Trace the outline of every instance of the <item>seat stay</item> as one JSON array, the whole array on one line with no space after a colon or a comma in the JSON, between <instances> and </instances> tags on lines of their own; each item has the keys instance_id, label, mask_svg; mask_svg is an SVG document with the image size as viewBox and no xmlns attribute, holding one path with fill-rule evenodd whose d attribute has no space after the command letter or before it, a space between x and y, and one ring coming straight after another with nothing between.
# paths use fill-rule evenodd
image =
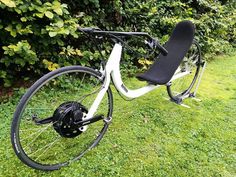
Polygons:
<instances>
[{"instance_id":1,"label":"seat stay","mask_svg":"<svg viewBox=\"0 0 236 177\"><path fill-rule=\"evenodd\" d=\"M181 73L177 72L175 73L169 82L170 82L179 78L184 77L189 74L191 73L188 71L184 71L186 72L179 72Z\"/></svg>"},{"instance_id":2,"label":"seat stay","mask_svg":"<svg viewBox=\"0 0 236 177\"><path fill-rule=\"evenodd\" d=\"M175 74L178 74L181 70L180 65L175 72Z\"/></svg>"}]
</instances>

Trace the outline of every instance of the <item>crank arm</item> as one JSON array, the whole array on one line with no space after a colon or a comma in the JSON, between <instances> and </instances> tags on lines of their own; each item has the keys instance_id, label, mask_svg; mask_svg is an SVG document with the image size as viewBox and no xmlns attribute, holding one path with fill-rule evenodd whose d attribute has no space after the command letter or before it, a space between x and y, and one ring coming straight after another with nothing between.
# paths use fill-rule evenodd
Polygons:
<instances>
[{"instance_id":1,"label":"crank arm","mask_svg":"<svg viewBox=\"0 0 236 177\"><path fill-rule=\"evenodd\" d=\"M41 125L51 123L53 121L53 117L51 117L40 120L35 116L32 117L33 122L37 125Z\"/></svg>"},{"instance_id":2,"label":"crank arm","mask_svg":"<svg viewBox=\"0 0 236 177\"><path fill-rule=\"evenodd\" d=\"M99 116L95 116L89 119L84 120L77 122L75 122L75 124L81 126L85 126L98 121L104 119L104 116L102 115L97 115Z\"/></svg>"}]
</instances>

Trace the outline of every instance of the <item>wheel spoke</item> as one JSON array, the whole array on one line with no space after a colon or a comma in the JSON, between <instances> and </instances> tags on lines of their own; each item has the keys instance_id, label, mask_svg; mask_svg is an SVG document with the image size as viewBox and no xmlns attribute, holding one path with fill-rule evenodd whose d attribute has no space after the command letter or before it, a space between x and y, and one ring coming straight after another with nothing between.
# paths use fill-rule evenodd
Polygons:
<instances>
[{"instance_id":1,"label":"wheel spoke","mask_svg":"<svg viewBox=\"0 0 236 177\"><path fill-rule=\"evenodd\" d=\"M97 93L101 90L102 87L99 88L91 93L84 95L80 98L77 100L82 103L84 99L85 101L86 97L90 96ZM91 102L92 101L88 102L91 103Z\"/></svg>"},{"instance_id":2,"label":"wheel spoke","mask_svg":"<svg viewBox=\"0 0 236 177\"><path fill-rule=\"evenodd\" d=\"M62 137L59 137L54 141L41 148L37 151L33 152L35 153L29 154L31 156L40 150L46 149L34 160L38 160L39 158L40 157L44 154L58 141L60 141L58 140Z\"/></svg>"},{"instance_id":3,"label":"wheel spoke","mask_svg":"<svg viewBox=\"0 0 236 177\"><path fill-rule=\"evenodd\" d=\"M27 146L33 143L34 141L35 140L45 131L53 124L50 124L45 127L39 130L38 131L31 134L27 137L21 139L21 141L23 141L27 140L31 137L35 137L34 138L28 145L27 143ZM36 137L33 136L36 135Z\"/></svg>"},{"instance_id":4,"label":"wheel spoke","mask_svg":"<svg viewBox=\"0 0 236 177\"><path fill-rule=\"evenodd\" d=\"M103 82L100 78L100 74L97 72L91 69L78 66L70 66L53 71L36 82L27 92L22 98L14 116L14 120L15 122L12 127L12 144L18 157L26 164L37 169L46 170L44 169L50 170L57 169L59 165L64 166L65 163L73 161L83 156L86 152L97 144L103 136L107 129L107 127L104 121L102 121L101 116L111 116L112 96L110 88L108 89L107 94L102 101L94 115L95 118L99 118L99 121L87 122L81 122L84 124L90 124L86 126L75 124L82 121L95 99L97 95L102 88ZM51 118L52 122L48 121L44 121L45 124L38 124L36 123L45 120L45 118ZM33 121L34 117L37 121ZM83 131L80 127L84 127Z\"/></svg>"}]
</instances>

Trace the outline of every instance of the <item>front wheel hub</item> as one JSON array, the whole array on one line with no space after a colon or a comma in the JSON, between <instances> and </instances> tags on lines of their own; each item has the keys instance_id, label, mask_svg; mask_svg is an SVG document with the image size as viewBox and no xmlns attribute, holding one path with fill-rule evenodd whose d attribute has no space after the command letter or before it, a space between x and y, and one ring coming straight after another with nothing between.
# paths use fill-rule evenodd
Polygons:
<instances>
[{"instance_id":1,"label":"front wheel hub","mask_svg":"<svg viewBox=\"0 0 236 177\"><path fill-rule=\"evenodd\" d=\"M77 124L77 122L82 121L88 112L88 110L81 104L77 102L71 102L66 102L62 104L54 111L53 118L53 126L57 133L58 133L63 137L69 138L73 138L79 135L83 132L83 128Z\"/></svg>"}]
</instances>

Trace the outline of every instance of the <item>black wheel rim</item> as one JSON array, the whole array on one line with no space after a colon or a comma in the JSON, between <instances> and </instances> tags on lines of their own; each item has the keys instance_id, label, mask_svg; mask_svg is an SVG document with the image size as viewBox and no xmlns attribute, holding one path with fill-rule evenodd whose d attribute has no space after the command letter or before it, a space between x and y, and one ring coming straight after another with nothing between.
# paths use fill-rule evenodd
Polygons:
<instances>
[{"instance_id":1,"label":"black wheel rim","mask_svg":"<svg viewBox=\"0 0 236 177\"><path fill-rule=\"evenodd\" d=\"M201 63L201 55L200 46L194 41L190 49L183 60L180 65L180 73L182 69L183 72L187 71L191 71L192 72L188 75L179 79L175 80L168 86L167 85L167 90L168 94L172 100L178 102L178 103L182 101L183 98L187 95L189 95L194 86L195 83L198 77L199 72Z\"/></svg>"},{"instance_id":2,"label":"black wheel rim","mask_svg":"<svg viewBox=\"0 0 236 177\"><path fill-rule=\"evenodd\" d=\"M75 92L71 92L74 86L69 87L68 84L65 85L66 88L62 87L60 92L58 91L59 87L53 92L53 99L46 99L42 95L36 96L40 89L45 87L41 87L39 90L35 88L38 86L46 85L46 80L48 84L48 79L44 78L40 83L36 84L34 88L29 89L28 93L23 97L21 103L17 109L12 127L12 140L13 146L18 156L23 162L32 167L43 170L51 170L56 169L69 163L74 160L78 159L88 150L96 145L100 140L107 129L108 125L102 121L98 122L99 126L98 131L96 130L96 135L92 135L88 141L88 130L92 131L93 126L96 128L95 125L90 125L88 129L83 133L74 138L67 138L59 136L50 124L40 127L40 130L36 130L33 133L33 127L37 127L31 119L24 125L22 125L24 115L24 111L27 110L28 106L29 105L33 106L32 101L39 103L44 98L44 103L42 104L45 109L31 109L29 120L33 114L38 116L38 118L45 117L53 113L45 114L46 110L51 106L56 106L55 99L58 104L67 101L78 101L78 98L84 102L88 98L86 97L77 97L78 89L74 90ZM106 111L105 116L111 117L112 109L112 96L109 88L106 98L105 102L106 108L101 108L97 111ZM86 80L88 83L88 78L93 79L102 83L99 75L95 71L91 71L83 70L83 81L86 76ZM55 74L54 76L50 76L50 78L54 77L55 78L49 80L54 83L58 80L64 81L64 79L56 79L66 75ZM96 95L96 94L100 88L92 85L93 91L86 95ZM60 72L69 73L76 73L73 71L74 67L65 69ZM84 141L78 141L85 133L87 136ZM55 137L49 141L51 143L42 144L47 139L51 138ZM64 154L57 148L62 145ZM49 105L47 100L54 100L54 105L51 101ZM45 134L46 130L50 130L49 135ZM31 142L26 146L24 141ZM40 143L36 143L36 139L40 139ZM83 89L88 90L88 85ZM82 150L78 151L81 145ZM26 134L31 134L28 136L24 136ZM30 97L30 101L26 99ZM56 75L61 75L56 78ZM38 156L33 156L38 153ZM71 94L74 98L72 100ZM86 144L84 147L82 143ZM78 76L76 76L76 77L78 81ZM72 83L71 80L68 83ZM54 96L58 94L58 97ZM37 98L34 100L33 97ZM67 94L66 96L63 94ZM25 139L21 138L25 137ZM64 157L57 157L62 156Z\"/></svg>"}]
</instances>

